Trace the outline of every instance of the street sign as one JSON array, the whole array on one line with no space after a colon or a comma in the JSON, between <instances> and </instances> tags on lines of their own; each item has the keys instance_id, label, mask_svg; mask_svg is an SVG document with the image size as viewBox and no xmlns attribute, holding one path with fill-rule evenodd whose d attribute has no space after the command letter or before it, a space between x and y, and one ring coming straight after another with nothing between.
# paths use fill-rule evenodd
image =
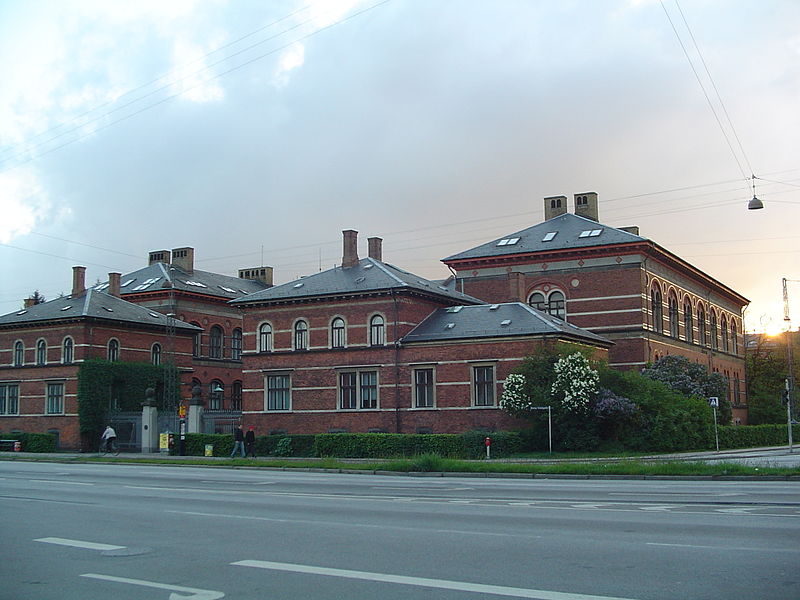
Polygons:
<instances>
[{"instance_id":1,"label":"street sign","mask_svg":"<svg viewBox=\"0 0 800 600\"><path fill-rule=\"evenodd\" d=\"M709 404L710 406L715 408L719 406L719 402L718 397L710 397L708 398Z\"/></svg>"}]
</instances>

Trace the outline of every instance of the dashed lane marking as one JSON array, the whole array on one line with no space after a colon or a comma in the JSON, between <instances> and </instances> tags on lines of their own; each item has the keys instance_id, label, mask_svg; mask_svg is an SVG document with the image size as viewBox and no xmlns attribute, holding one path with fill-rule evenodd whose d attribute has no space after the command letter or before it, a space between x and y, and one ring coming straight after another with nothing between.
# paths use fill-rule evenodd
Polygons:
<instances>
[{"instance_id":1,"label":"dashed lane marking","mask_svg":"<svg viewBox=\"0 0 800 600\"><path fill-rule=\"evenodd\" d=\"M52 544L102 551L119 550L127 547L122 546L70 539L54 537L37 538L34 541Z\"/></svg>"}]
</instances>

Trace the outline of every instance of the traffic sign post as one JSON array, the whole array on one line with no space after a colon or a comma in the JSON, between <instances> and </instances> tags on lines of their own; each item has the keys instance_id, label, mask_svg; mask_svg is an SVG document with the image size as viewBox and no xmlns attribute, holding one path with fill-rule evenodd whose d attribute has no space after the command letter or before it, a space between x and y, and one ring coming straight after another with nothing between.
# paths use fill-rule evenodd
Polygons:
<instances>
[{"instance_id":1,"label":"traffic sign post","mask_svg":"<svg viewBox=\"0 0 800 600\"><path fill-rule=\"evenodd\" d=\"M717 408L719 405L719 401L718 397L708 397L709 405L713 408L714 422L714 426L716 446L716 452L719 452L719 442L717 424Z\"/></svg>"}]
</instances>

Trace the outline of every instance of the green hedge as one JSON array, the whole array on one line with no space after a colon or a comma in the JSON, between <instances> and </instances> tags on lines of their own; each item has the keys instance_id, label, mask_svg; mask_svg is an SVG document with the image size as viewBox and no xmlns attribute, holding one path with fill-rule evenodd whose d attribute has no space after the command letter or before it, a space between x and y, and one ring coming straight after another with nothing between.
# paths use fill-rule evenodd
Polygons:
<instances>
[{"instance_id":1,"label":"green hedge","mask_svg":"<svg viewBox=\"0 0 800 600\"><path fill-rule=\"evenodd\" d=\"M479 458L485 455L484 439L488 434L492 439L492 458L498 458L520 452L522 445L519 432L485 432L476 431L463 434L401 434L353 433L306 435L270 435L256 437L256 456L281 455L300 457L377 458L409 457L426 454L436 454L443 457L462 458ZM213 456L222 457L229 456L233 448L233 436L229 434L186 434L185 453L191 456L203 456L207 444L213 445ZM289 453L282 455L285 448Z\"/></svg>"},{"instance_id":2,"label":"green hedge","mask_svg":"<svg viewBox=\"0 0 800 600\"><path fill-rule=\"evenodd\" d=\"M731 449L770 446L776 446L788 444L788 425L766 424L764 425L740 426L722 426L718 428L720 448ZM793 424L793 439L794 443L800 443L800 426Z\"/></svg>"},{"instance_id":3,"label":"green hedge","mask_svg":"<svg viewBox=\"0 0 800 600\"><path fill-rule=\"evenodd\" d=\"M26 452L49 453L56 452L56 436L52 434L34 433L14 433L6 434L4 433L0 435L4 439L12 439L21 441L21 451Z\"/></svg>"}]
</instances>

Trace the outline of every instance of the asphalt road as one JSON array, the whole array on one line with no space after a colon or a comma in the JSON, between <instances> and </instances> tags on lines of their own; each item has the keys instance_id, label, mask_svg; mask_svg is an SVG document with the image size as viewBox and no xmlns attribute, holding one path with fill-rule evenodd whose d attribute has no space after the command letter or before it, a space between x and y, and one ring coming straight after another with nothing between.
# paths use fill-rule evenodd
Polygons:
<instances>
[{"instance_id":1,"label":"asphalt road","mask_svg":"<svg viewBox=\"0 0 800 600\"><path fill-rule=\"evenodd\" d=\"M0 536L4 547L0 570L0 599L28 600L113 598L117 600L244 599L463 599L538 598L546 600L667 599L800 599L800 482L581 480L526 480L456 477L404 477L140 465L26 463L0 462Z\"/></svg>"}]
</instances>

